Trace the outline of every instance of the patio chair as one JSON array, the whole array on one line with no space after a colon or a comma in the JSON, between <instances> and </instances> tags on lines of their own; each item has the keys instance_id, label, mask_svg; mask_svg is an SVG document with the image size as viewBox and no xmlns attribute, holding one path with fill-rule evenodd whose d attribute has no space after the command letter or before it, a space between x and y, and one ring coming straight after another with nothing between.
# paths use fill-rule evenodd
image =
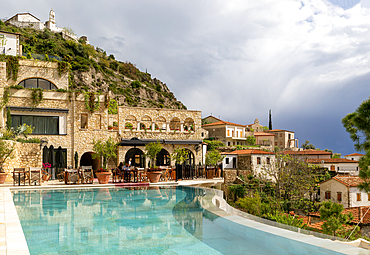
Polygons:
<instances>
[{"instance_id":1,"label":"patio chair","mask_svg":"<svg viewBox=\"0 0 370 255\"><path fill-rule=\"evenodd\" d=\"M25 168L14 168L13 173L13 185L15 186L17 183L20 187L21 184L25 185L28 178L29 172L26 171Z\"/></svg>"},{"instance_id":2,"label":"patio chair","mask_svg":"<svg viewBox=\"0 0 370 255\"><path fill-rule=\"evenodd\" d=\"M32 182L35 185L41 185L41 180L42 176L41 167L29 167L29 184L30 186Z\"/></svg>"},{"instance_id":3,"label":"patio chair","mask_svg":"<svg viewBox=\"0 0 370 255\"><path fill-rule=\"evenodd\" d=\"M93 171L92 166L82 166L81 169L81 175L82 183L84 184L88 183L93 184L94 176L94 175Z\"/></svg>"},{"instance_id":4,"label":"patio chair","mask_svg":"<svg viewBox=\"0 0 370 255\"><path fill-rule=\"evenodd\" d=\"M48 171L43 170L41 171L42 175L42 182L45 182L49 180L51 176L52 175L47 172Z\"/></svg>"},{"instance_id":5,"label":"patio chair","mask_svg":"<svg viewBox=\"0 0 370 255\"><path fill-rule=\"evenodd\" d=\"M81 182L81 179L78 171L76 170L66 170L68 169L65 170L66 174L66 184L77 184Z\"/></svg>"},{"instance_id":6,"label":"patio chair","mask_svg":"<svg viewBox=\"0 0 370 255\"><path fill-rule=\"evenodd\" d=\"M114 168L113 170L112 168L113 178L113 182L119 182L117 181L121 182L124 181L124 173L122 169L122 171L118 168Z\"/></svg>"}]
</instances>

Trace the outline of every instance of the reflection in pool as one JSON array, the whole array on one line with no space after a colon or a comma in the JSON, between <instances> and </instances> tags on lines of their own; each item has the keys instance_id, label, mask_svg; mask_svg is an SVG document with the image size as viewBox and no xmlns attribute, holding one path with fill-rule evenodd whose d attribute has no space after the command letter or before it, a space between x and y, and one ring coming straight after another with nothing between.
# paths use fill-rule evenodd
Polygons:
<instances>
[{"instance_id":1,"label":"reflection in pool","mask_svg":"<svg viewBox=\"0 0 370 255\"><path fill-rule=\"evenodd\" d=\"M114 187L116 188L73 189L13 191L13 198L26 239L31 254L169 254L272 254L276 252L273 246L257 242L250 236L257 237L262 241L268 238L251 229L251 236L246 235L246 227L217 216L201 207L201 201L205 194L205 190L187 187L152 187L128 188Z\"/></svg>"}]
</instances>

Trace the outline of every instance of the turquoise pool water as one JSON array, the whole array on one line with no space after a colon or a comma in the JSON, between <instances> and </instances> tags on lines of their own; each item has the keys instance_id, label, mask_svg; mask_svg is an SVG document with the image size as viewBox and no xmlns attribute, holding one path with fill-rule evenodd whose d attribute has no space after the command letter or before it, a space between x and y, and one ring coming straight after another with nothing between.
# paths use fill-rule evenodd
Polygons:
<instances>
[{"instance_id":1,"label":"turquoise pool water","mask_svg":"<svg viewBox=\"0 0 370 255\"><path fill-rule=\"evenodd\" d=\"M13 191L13 198L26 239L31 254L284 254L284 249L264 245L264 240L270 238L252 229L245 234L246 227L217 216L202 208L199 201L204 195L204 190L184 187L150 188L117 188L75 189L43 190ZM337 254L323 248L318 254ZM303 247L297 243L296 252L291 254L299 254ZM254 237L259 235L261 242L256 242Z\"/></svg>"}]
</instances>

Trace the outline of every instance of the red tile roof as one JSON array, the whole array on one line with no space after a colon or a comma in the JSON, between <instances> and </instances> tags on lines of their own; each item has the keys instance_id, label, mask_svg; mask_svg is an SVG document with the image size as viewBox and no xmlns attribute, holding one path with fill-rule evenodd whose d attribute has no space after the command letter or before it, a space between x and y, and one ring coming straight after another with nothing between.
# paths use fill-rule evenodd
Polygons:
<instances>
[{"instance_id":1,"label":"red tile roof","mask_svg":"<svg viewBox=\"0 0 370 255\"><path fill-rule=\"evenodd\" d=\"M364 154L357 153L353 153L351 154L345 155L345 157L350 156L364 156Z\"/></svg>"},{"instance_id":2,"label":"red tile roof","mask_svg":"<svg viewBox=\"0 0 370 255\"><path fill-rule=\"evenodd\" d=\"M287 132L294 133L296 132L286 130L276 129L272 129L274 130L269 130L266 132Z\"/></svg>"},{"instance_id":3,"label":"red tile roof","mask_svg":"<svg viewBox=\"0 0 370 255\"><path fill-rule=\"evenodd\" d=\"M283 154L298 155L332 155L332 152L325 151L312 149L308 149L299 151L286 150L282 152Z\"/></svg>"},{"instance_id":4,"label":"red tile roof","mask_svg":"<svg viewBox=\"0 0 370 255\"><path fill-rule=\"evenodd\" d=\"M324 158L320 159L314 158L316 159L306 159L306 162L309 163L315 164L319 164L323 162L324 163L358 163L358 161L352 160L341 158Z\"/></svg>"},{"instance_id":5,"label":"red tile roof","mask_svg":"<svg viewBox=\"0 0 370 255\"><path fill-rule=\"evenodd\" d=\"M254 136L275 136L277 135L273 134L265 132L254 132Z\"/></svg>"},{"instance_id":6,"label":"red tile roof","mask_svg":"<svg viewBox=\"0 0 370 255\"><path fill-rule=\"evenodd\" d=\"M352 219L351 223L356 224L360 222L360 224L366 224L366 225L370 224L370 211L369 206L363 206L359 207L355 207L345 208L342 213L345 214L349 214L347 213L351 212L353 216L353 221ZM320 217L320 213L318 211L316 212L309 213L309 216L316 217Z\"/></svg>"},{"instance_id":7,"label":"red tile roof","mask_svg":"<svg viewBox=\"0 0 370 255\"><path fill-rule=\"evenodd\" d=\"M225 154L229 155L231 154L236 155L253 154L267 154L271 155L275 154L273 152L269 152L261 150L253 149L247 149L243 150L237 150L230 152L224 152L220 154Z\"/></svg>"},{"instance_id":8,"label":"red tile roof","mask_svg":"<svg viewBox=\"0 0 370 255\"><path fill-rule=\"evenodd\" d=\"M233 123L225 121L220 121L212 123L202 125L202 127L214 126L219 125L232 125L237 126L246 127L245 125Z\"/></svg>"},{"instance_id":9,"label":"red tile roof","mask_svg":"<svg viewBox=\"0 0 370 255\"><path fill-rule=\"evenodd\" d=\"M350 187L354 187L358 186L358 184L362 183L362 181L360 177L355 176L337 175L329 179L324 181L319 184L321 184L330 180L335 180L345 185Z\"/></svg>"}]
</instances>

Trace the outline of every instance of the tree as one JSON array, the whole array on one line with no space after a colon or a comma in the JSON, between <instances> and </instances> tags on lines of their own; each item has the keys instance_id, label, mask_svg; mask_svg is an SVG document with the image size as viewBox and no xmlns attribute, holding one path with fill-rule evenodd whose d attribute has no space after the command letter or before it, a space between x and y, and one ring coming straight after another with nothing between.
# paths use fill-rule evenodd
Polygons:
<instances>
[{"instance_id":1,"label":"tree","mask_svg":"<svg viewBox=\"0 0 370 255\"><path fill-rule=\"evenodd\" d=\"M301 145L301 148L306 149L316 149L316 147L312 144L311 144L309 140L305 140L305 143Z\"/></svg>"},{"instance_id":2,"label":"tree","mask_svg":"<svg viewBox=\"0 0 370 255\"><path fill-rule=\"evenodd\" d=\"M365 156L362 157L359 161L360 172L359 175L362 180L362 182L358 187L367 192L370 192L370 168L369 170L370 162L370 99L368 99L363 102L360 105L356 110L356 111L347 115L342 119L342 123L347 131L350 135L350 138L354 141L356 150L365 152Z\"/></svg>"},{"instance_id":3,"label":"tree","mask_svg":"<svg viewBox=\"0 0 370 255\"><path fill-rule=\"evenodd\" d=\"M153 142L145 145L146 152L146 156L150 156L149 157L151 161L151 165L153 169L154 168L156 167L156 156L162 149L162 147L160 143L158 142Z\"/></svg>"},{"instance_id":4,"label":"tree","mask_svg":"<svg viewBox=\"0 0 370 255\"><path fill-rule=\"evenodd\" d=\"M109 139L104 142L100 139L96 141L94 139L93 142L93 150L94 154L92 154L92 158L94 159L99 158L99 159L103 159L101 162L101 167L102 169L106 169L107 161L111 158L117 158L116 151L118 144L110 137Z\"/></svg>"},{"instance_id":5,"label":"tree","mask_svg":"<svg viewBox=\"0 0 370 255\"><path fill-rule=\"evenodd\" d=\"M216 167L218 163L222 161L224 157L225 156L222 156L218 150L214 150L212 151L208 151L206 155L206 164L209 165L214 166Z\"/></svg>"},{"instance_id":6,"label":"tree","mask_svg":"<svg viewBox=\"0 0 370 255\"><path fill-rule=\"evenodd\" d=\"M207 143L207 150L210 151L215 150L220 147L224 147L225 146L224 143L218 140L204 140L205 143Z\"/></svg>"},{"instance_id":7,"label":"tree","mask_svg":"<svg viewBox=\"0 0 370 255\"><path fill-rule=\"evenodd\" d=\"M188 154L188 152L183 148L177 147L174 151L174 152L175 153L171 154L171 156L176 162L176 163L180 165L184 163Z\"/></svg>"},{"instance_id":8,"label":"tree","mask_svg":"<svg viewBox=\"0 0 370 255\"><path fill-rule=\"evenodd\" d=\"M256 138L253 136L248 136L246 139L247 144L250 145L255 145L256 143Z\"/></svg>"},{"instance_id":9,"label":"tree","mask_svg":"<svg viewBox=\"0 0 370 255\"><path fill-rule=\"evenodd\" d=\"M325 221L322 226L323 232L326 234L333 235L335 236L337 232L343 229L343 225L347 224L349 222L353 219L353 215L351 213L345 214L342 213L343 209L344 209L342 204L333 203L330 201L324 201L321 206L319 210L320 214L320 218Z\"/></svg>"}]
</instances>

